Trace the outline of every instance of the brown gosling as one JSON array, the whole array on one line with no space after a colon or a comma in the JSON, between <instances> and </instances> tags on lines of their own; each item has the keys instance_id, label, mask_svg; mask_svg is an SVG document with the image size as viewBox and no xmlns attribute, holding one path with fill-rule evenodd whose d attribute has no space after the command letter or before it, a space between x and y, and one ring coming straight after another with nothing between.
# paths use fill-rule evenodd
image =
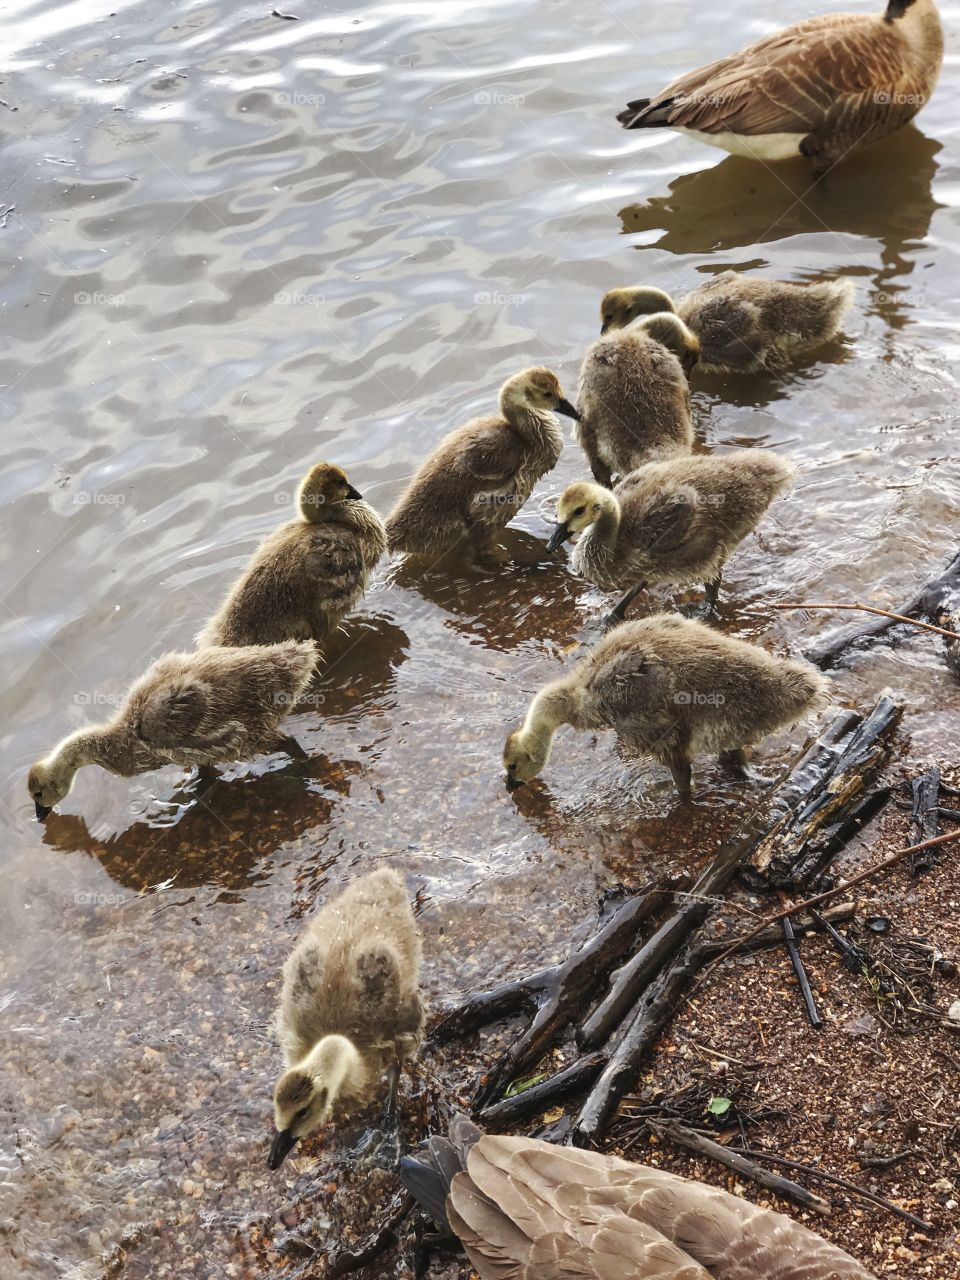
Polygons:
<instances>
[{"instance_id":1,"label":"brown gosling","mask_svg":"<svg viewBox=\"0 0 960 1280\"><path fill-rule=\"evenodd\" d=\"M886 136L905 126L930 99L939 77L945 47L942 27L935 0L890 0L883 14L836 13L807 19L763 39L741 51L678 78L654 96L633 100L617 118L626 129L671 127L731 153L770 162L801 155L809 158L820 175L861 146Z\"/></svg>"},{"instance_id":2,"label":"brown gosling","mask_svg":"<svg viewBox=\"0 0 960 1280\"><path fill-rule=\"evenodd\" d=\"M269 644L289 639L326 641L364 593L370 574L386 550L386 533L381 518L350 483L340 466L320 462L307 473L298 490L299 517L283 524L264 539L216 614L197 636L198 646Z\"/></svg>"},{"instance_id":3,"label":"brown gosling","mask_svg":"<svg viewBox=\"0 0 960 1280\"><path fill-rule=\"evenodd\" d=\"M312 642L288 642L276 645L235 648L205 648L193 653L171 653L159 658L131 688L111 721L72 732L28 772L28 788L41 821L70 793L78 769L91 763L124 778L173 764L189 767L231 762L282 749L297 759L304 755L296 742L280 734L279 721L293 710L314 674L318 653Z\"/></svg>"},{"instance_id":4,"label":"brown gosling","mask_svg":"<svg viewBox=\"0 0 960 1280\"><path fill-rule=\"evenodd\" d=\"M695 336L677 316L667 313L646 317L601 338L587 349L581 369L578 396L581 419L576 428L577 439L586 456L595 481L609 488L615 475L624 476L646 462L690 453L694 438L689 387L685 370L696 360L700 346Z\"/></svg>"},{"instance_id":5,"label":"brown gosling","mask_svg":"<svg viewBox=\"0 0 960 1280\"><path fill-rule=\"evenodd\" d=\"M647 465L628 475L612 492L588 481L569 485L557 503L557 523L546 547L551 553L573 535L580 535L570 561L575 572L603 590L628 590L606 620L608 624L623 620L631 600L649 584L705 582L708 613L716 608L724 564L741 540L756 528L771 502L789 486L796 472L792 462L761 450L741 450L717 456L690 456Z\"/></svg>"},{"instance_id":6,"label":"brown gosling","mask_svg":"<svg viewBox=\"0 0 960 1280\"><path fill-rule=\"evenodd\" d=\"M415 554L440 554L466 539L480 558L492 555L496 535L526 502L538 480L555 466L563 449L563 437L553 413L579 418L577 410L565 397L557 376L547 369L533 366L510 378L502 387L499 400L500 414L477 418L447 435L421 466L385 522L390 549Z\"/></svg>"},{"instance_id":7,"label":"brown gosling","mask_svg":"<svg viewBox=\"0 0 960 1280\"><path fill-rule=\"evenodd\" d=\"M698 367L707 372L734 372L753 373L778 369L825 344L837 334L855 298L855 285L847 278L803 284L768 280L727 270L675 302L665 291L650 287L617 288L606 292L601 305L602 334L623 328L646 314L676 312L699 340Z\"/></svg>"},{"instance_id":8,"label":"brown gosling","mask_svg":"<svg viewBox=\"0 0 960 1280\"><path fill-rule=\"evenodd\" d=\"M691 759L699 753L718 752L723 763L744 770L747 749L771 732L800 720L826 703L828 680L809 664L773 656L758 647L719 632L702 623L673 615L661 614L622 625L605 636L569 674L549 684L533 698L522 726L507 737L503 758L509 784L516 785L536 777L549 762L554 735L564 723L581 732L612 728L625 743L668 767L682 799L691 795Z\"/></svg>"},{"instance_id":9,"label":"brown gosling","mask_svg":"<svg viewBox=\"0 0 960 1280\"><path fill-rule=\"evenodd\" d=\"M401 1160L400 1180L437 1224L458 1238L481 1280L556 1280L560 1276L587 1280L787 1280L875 1280L874 1276L844 1251L786 1215L756 1205L721 1188L610 1155L520 1136L485 1135L463 1116L452 1117L448 1139L433 1135L420 1154Z\"/></svg>"},{"instance_id":10,"label":"brown gosling","mask_svg":"<svg viewBox=\"0 0 960 1280\"><path fill-rule=\"evenodd\" d=\"M419 990L422 942L401 876L391 869L379 869L352 882L340 895L325 903L309 922L283 968L283 987L275 1025L286 1068L274 1088L275 1135L268 1160L270 1169L278 1168L295 1144L328 1121L336 1109L343 1115L358 1108L372 1095L386 1070L389 1082L386 1120L395 1125L400 1064L415 1055L423 1036L425 1014Z\"/></svg>"}]
</instances>

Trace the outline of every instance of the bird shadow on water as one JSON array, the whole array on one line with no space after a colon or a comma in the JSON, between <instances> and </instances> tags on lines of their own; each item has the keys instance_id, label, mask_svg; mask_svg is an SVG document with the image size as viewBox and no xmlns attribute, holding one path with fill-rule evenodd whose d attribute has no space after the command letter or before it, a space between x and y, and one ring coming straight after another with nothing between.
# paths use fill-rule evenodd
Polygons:
<instances>
[{"instance_id":1,"label":"bird shadow on water","mask_svg":"<svg viewBox=\"0 0 960 1280\"><path fill-rule=\"evenodd\" d=\"M927 237L934 212L942 206L931 192L941 145L912 125L889 138L858 151L817 182L805 161L797 160L771 165L732 155L707 168L681 176L671 184L669 194L627 206L619 212L625 234L643 234L642 248L653 247L676 255L703 254L773 242L807 234L833 233L842 243L837 252L854 260L847 274L871 274L873 289L886 297L891 282L914 271L911 251ZM846 237L872 238L880 244L879 262L872 266ZM893 292L882 315L893 328L904 316Z\"/></svg>"}]
</instances>

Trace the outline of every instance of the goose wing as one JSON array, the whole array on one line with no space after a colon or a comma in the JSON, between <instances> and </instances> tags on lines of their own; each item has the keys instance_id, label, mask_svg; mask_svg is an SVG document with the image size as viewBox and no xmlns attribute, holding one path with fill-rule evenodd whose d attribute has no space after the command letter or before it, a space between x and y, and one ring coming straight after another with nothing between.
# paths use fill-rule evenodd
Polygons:
<instances>
[{"instance_id":1,"label":"goose wing","mask_svg":"<svg viewBox=\"0 0 960 1280\"><path fill-rule=\"evenodd\" d=\"M135 702L135 734L147 748L185 759L196 757L199 761L230 754L246 740L247 731L243 722L227 714L217 714L225 710L208 683L194 675L184 673L154 684L140 693Z\"/></svg>"},{"instance_id":2,"label":"goose wing","mask_svg":"<svg viewBox=\"0 0 960 1280\"><path fill-rule=\"evenodd\" d=\"M845 99L862 97L865 110L880 87L895 89L904 72L898 35L873 16L840 14L812 18L757 42L741 52L679 77L653 98L632 103L619 119L630 127L664 125L685 127L708 133L732 132L737 134L808 133L828 119Z\"/></svg>"},{"instance_id":3,"label":"goose wing","mask_svg":"<svg viewBox=\"0 0 960 1280\"><path fill-rule=\"evenodd\" d=\"M531 1139L483 1137L468 1159L469 1176L479 1191L529 1237L541 1238L534 1228L543 1223L543 1237L575 1238L581 1248L619 1257L623 1274L702 1280L707 1274L715 1280L858 1280L876 1279L849 1255L787 1216L762 1208L715 1187L597 1153L557 1147ZM526 1271L527 1277L593 1275L606 1277L607 1271L557 1271ZM624 1266L642 1246L647 1269ZM645 1228L649 1235L633 1232L633 1227Z\"/></svg>"},{"instance_id":4,"label":"goose wing","mask_svg":"<svg viewBox=\"0 0 960 1280\"><path fill-rule=\"evenodd\" d=\"M651 1280L709 1280L709 1273L649 1223L625 1215L617 1205L612 1208L576 1192L582 1185L583 1163L576 1158L583 1153L526 1140L483 1136L469 1152L466 1172L453 1179L447 1205L449 1221L483 1280L623 1280L623 1276L642 1276Z\"/></svg>"},{"instance_id":5,"label":"goose wing","mask_svg":"<svg viewBox=\"0 0 960 1280\"><path fill-rule=\"evenodd\" d=\"M697 521L698 505L698 493L692 485L675 485L666 491L640 496L639 487L646 485L641 472L634 481L628 474L617 488L617 493L622 501L621 537L624 543L637 551L642 558L663 554L676 547L689 537ZM631 492L635 492L639 501L635 504L631 503Z\"/></svg>"},{"instance_id":6,"label":"goose wing","mask_svg":"<svg viewBox=\"0 0 960 1280\"><path fill-rule=\"evenodd\" d=\"M497 419L483 431L477 431L462 442L459 459L463 471L475 479L479 483L495 488L506 486L515 477L520 461L520 453L515 436L506 424Z\"/></svg>"}]
</instances>

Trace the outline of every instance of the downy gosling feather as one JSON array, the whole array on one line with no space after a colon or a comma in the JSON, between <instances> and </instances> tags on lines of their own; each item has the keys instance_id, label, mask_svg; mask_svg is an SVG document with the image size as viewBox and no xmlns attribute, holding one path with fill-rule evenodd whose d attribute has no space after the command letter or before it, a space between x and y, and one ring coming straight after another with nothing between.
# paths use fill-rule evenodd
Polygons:
<instances>
[{"instance_id":1,"label":"downy gosling feather","mask_svg":"<svg viewBox=\"0 0 960 1280\"><path fill-rule=\"evenodd\" d=\"M101 725L80 729L64 738L48 756L31 767L27 784L40 821L70 792L78 769L93 764L121 777L130 777L171 764L191 766L230 762L289 747L279 730L280 719L293 711L315 672L318 654L313 642L288 642L276 645L233 648L209 647L189 654L173 653L160 657L132 687L114 717Z\"/></svg>"},{"instance_id":2,"label":"downy gosling feather","mask_svg":"<svg viewBox=\"0 0 960 1280\"><path fill-rule=\"evenodd\" d=\"M423 1036L425 1014L419 990L422 942L401 877L386 867L359 878L315 913L283 967L283 986L275 1025L286 1068L274 1088L275 1133L268 1164L277 1169L298 1140L314 1132L336 1112L344 1115L364 1103L376 1089L384 1072L388 1071L391 1102L395 1103L400 1063L415 1055Z\"/></svg>"},{"instance_id":3,"label":"downy gosling feather","mask_svg":"<svg viewBox=\"0 0 960 1280\"><path fill-rule=\"evenodd\" d=\"M828 680L810 664L773 656L762 649L697 622L674 615L661 614L622 625L607 635L569 674L550 683L533 698L522 726L508 736L503 757L509 783L518 784L536 777L549 762L555 732L566 723L579 732L611 728L630 746L669 767L681 797L690 796L691 759L699 753L716 752L742 766L745 750L775 730L798 721L826 704Z\"/></svg>"},{"instance_id":4,"label":"downy gosling feather","mask_svg":"<svg viewBox=\"0 0 960 1280\"><path fill-rule=\"evenodd\" d=\"M685 457L645 465L630 474L612 491L586 481L570 485L558 500L556 525L546 548L551 552L573 535L580 535L570 560L574 571L601 589L628 591L609 619L622 619L632 598L647 585L664 582L681 585L699 581L706 585L708 603L715 606L725 563L741 540L756 528L772 501L791 484L796 470L791 462L765 450L742 450L718 455Z\"/></svg>"},{"instance_id":5,"label":"downy gosling feather","mask_svg":"<svg viewBox=\"0 0 960 1280\"><path fill-rule=\"evenodd\" d=\"M609 488L614 475L624 476L646 462L689 453L694 439L689 386L685 370L696 359L699 347L696 337L676 315L666 313L640 318L621 330L603 336L588 348L581 369L577 401L581 417L575 433L596 481Z\"/></svg>"},{"instance_id":6,"label":"downy gosling feather","mask_svg":"<svg viewBox=\"0 0 960 1280\"><path fill-rule=\"evenodd\" d=\"M352 610L364 592L370 574L386 550L386 533L380 516L353 487L340 467L325 462L315 465L302 480L297 497L299 517L284 524L264 539L220 608L196 638L198 645L228 645L269 644L288 639L327 641L343 618Z\"/></svg>"},{"instance_id":7,"label":"downy gosling feather","mask_svg":"<svg viewBox=\"0 0 960 1280\"><path fill-rule=\"evenodd\" d=\"M838 333L855 297L855 285L848 278L802 284L769 280L726 270L676 302L664 291L651 287L627 287L608 290L601 303L602 334L622 329L644 315L675 311L700 342L697 367L707 372L753 373L778 369L831 340Z\"/></svg>"},{"instance_id":8,"label":"downy gosling feather","mask_svg":"<svg viewBox=\"0 0 960 1280\"><path fill-rule=\"evenodd\" d=\"M526 502L538 480L558 463L564 440L553 414L560 413L577 419L578 411L565 397L558 378L547 368L534 367L512 376L500 391L500 415L474 419L446 436L419 469L387 519L386 526L390 550L418 554L440 554L466 539L480 557L492 552L495 535Z\"/></svg>"}]
</instances>

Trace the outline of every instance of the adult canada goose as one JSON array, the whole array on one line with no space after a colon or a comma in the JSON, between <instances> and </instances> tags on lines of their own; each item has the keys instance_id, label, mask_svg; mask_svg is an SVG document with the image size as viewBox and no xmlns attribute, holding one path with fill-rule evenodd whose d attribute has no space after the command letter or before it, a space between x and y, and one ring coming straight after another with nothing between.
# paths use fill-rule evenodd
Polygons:
<instances>
[{"instance_id":1,"label":"adult canada goose","mask_svg":"<svg viewBox=\"0 0 960 1280\"><path fill-rule=\"evenodd\" d=\"M324 643L363 594L369 574L386 550L386 535L381 518L351 484L340 467L322 462L311 469L300 484L297 500L300 517L281 525L262 542L219 610L196 638L199 645L228 645L269 644L288 639L313 639Z\"/></svg>"},{"instance_id":2,"label":"adult canada goose","mask_svg":"<svg viewBox=\"0 0 960 1280\"><path fill-rule=\"evenodd\" d=\"M631 601L646 585L658 582L685 583L703 580L710 610L716 606L724 563L738 544L756 526L775 497L789 485L796 471L792 463L772 453L758 450L741 450L717 456L689 456L646 465L629 474L612 492L591 482L577 482L564 490L557 505L557 522L546 549L552 552L575 533L581 535L572 555L573 570L604 590L629 590L606 620L621 622Z\"/></svg>"},{"instance_id":3,"label":"adult canada goose","mask_svg":"<svg viewBox=\"0 0 960 1280\"><path fill-rule=\"evenodd\" d=\"M434 1221L458 1238L481 1280L674 1280L876 1280L856 1260L794 1220L712 1186L617 1157L523 1137L484 1135L462 1115L452 1118L448 1139L432 1136L418 1155L401 1159L400 1179Z\"/></svg>"},{"instance_id":4,"label":"adult canada goose","mask_svg":"<svg viewBox=\"0 0 960 1280\"><path fill-rule=\"evenodd\" d=\"M386 526L390 550L421 554L439 554L467 538L479 556L491 554L495 535L525 503L538 480L555 466L563 449L563 437L553 415L557 412L578 419L577 409L565 398L558 378L547 368L533 367L510 378L500 390L500 415L477 418L446 436L419 469L387 519Z\"/></svg>"},{"instance_id":5,"label":"adult canada goose","mask_svg":"<svg viewBox=\"0 0 960 1280\"><path fill-rule=\"evenodd\" d=\"M644 315L675 311L699 340L698 367L708 372L755 372L778 368L819 347L836 335L856 296L853 282L847 279L800 284L770 280L726 270L676 302L664 290L648 287L619 288L608 291L601 304L602 333L623 328Z\"/></svg>"},{"instance_id":6,"label":"adult canada goose","mask_svg":"<svg viewBox=\"0 0 960 1280\"><path fill-rule=\"evenodd\" d=\"M614 473L623 477L647 461L689 453L694 439L689 388L685 370L696 360L699 343L678 317L668 313L641 318L623 329L603 336L588 348L581 369L577 404L581 415L575 432L597 482L610 488Z\"/></svg>"},{"instance_id":7,"label":"adult canada goose","mask_svg":"<svg viewBox=\"0 0 960 1280\"><path fill-rule=\"evenodd\" d=\"M536 777L549 762L554 735L564 723L579 731L612 728L627 744L669 767L681 798L689 798L691 790L691 759L698 753L717 751L722 761L741 769L746 765L746 749L771 732L805 717L824 703L829 682L811 665L774 656L758 647L716 631L701 623L665 613L619 626L596 645L570 673L547 685L533 698L522 726L507 738L503 758L509 784L516 785Z\"/></svg>"},{"instance_id":8,"label":"adult canada goose","mask_svg":"<svg viewBox=\"0 0 960 1280\"><path fill-rule=\"evenodd\" d=\"M424 1010L419 991L421 938L401 877L391 869L380 869L356 880L315 914L283 967L283 987L275 1026L286 1066L274 1089L275 1134L268 1161L269 1167L276 1170L298 1140L316 1131L338 1108L342 1115L370 1098L386 1070L389 1080L386 1120L395 1125L400 1064L415 1054L423 1036Z\"/></svg>"},{"instance_id":9,"label":"adult canada goose","mask_svg":"<svg viewBox=\"0 0 960 1280\"><path fill-rule=\"evenodd\" d=\"M29 771L28 787L40 821L70 792L78 769L92 763L125 778L169 765L197 766L234 761L281 749L298 758L304 755L297 743L279 733L279 720L292 711L314 674L318 653L312 642L288 642L276 645L235 648L205 648L189 654L173 653L160 657L132 687L114 717L105 723L72 732Z\"/></svg>"},{"instance_id":10,"label":"adult canada goose","mask_svg":"<svg viewBox=\"0 0 960 1280\"><path fill-rule=\"evenodd\" d=\"M627 129L671 127L734 154L771 162L801 155L811 158L818 173L825 172L859 146L891 134L909 122L927 102L937 83L944 53L943 31L935 0L890 0L884 14L831 14L807 19L765 38L741 51L676 79L657 94L631 102L617 119Z\"/></svg>"}]
</instances>

